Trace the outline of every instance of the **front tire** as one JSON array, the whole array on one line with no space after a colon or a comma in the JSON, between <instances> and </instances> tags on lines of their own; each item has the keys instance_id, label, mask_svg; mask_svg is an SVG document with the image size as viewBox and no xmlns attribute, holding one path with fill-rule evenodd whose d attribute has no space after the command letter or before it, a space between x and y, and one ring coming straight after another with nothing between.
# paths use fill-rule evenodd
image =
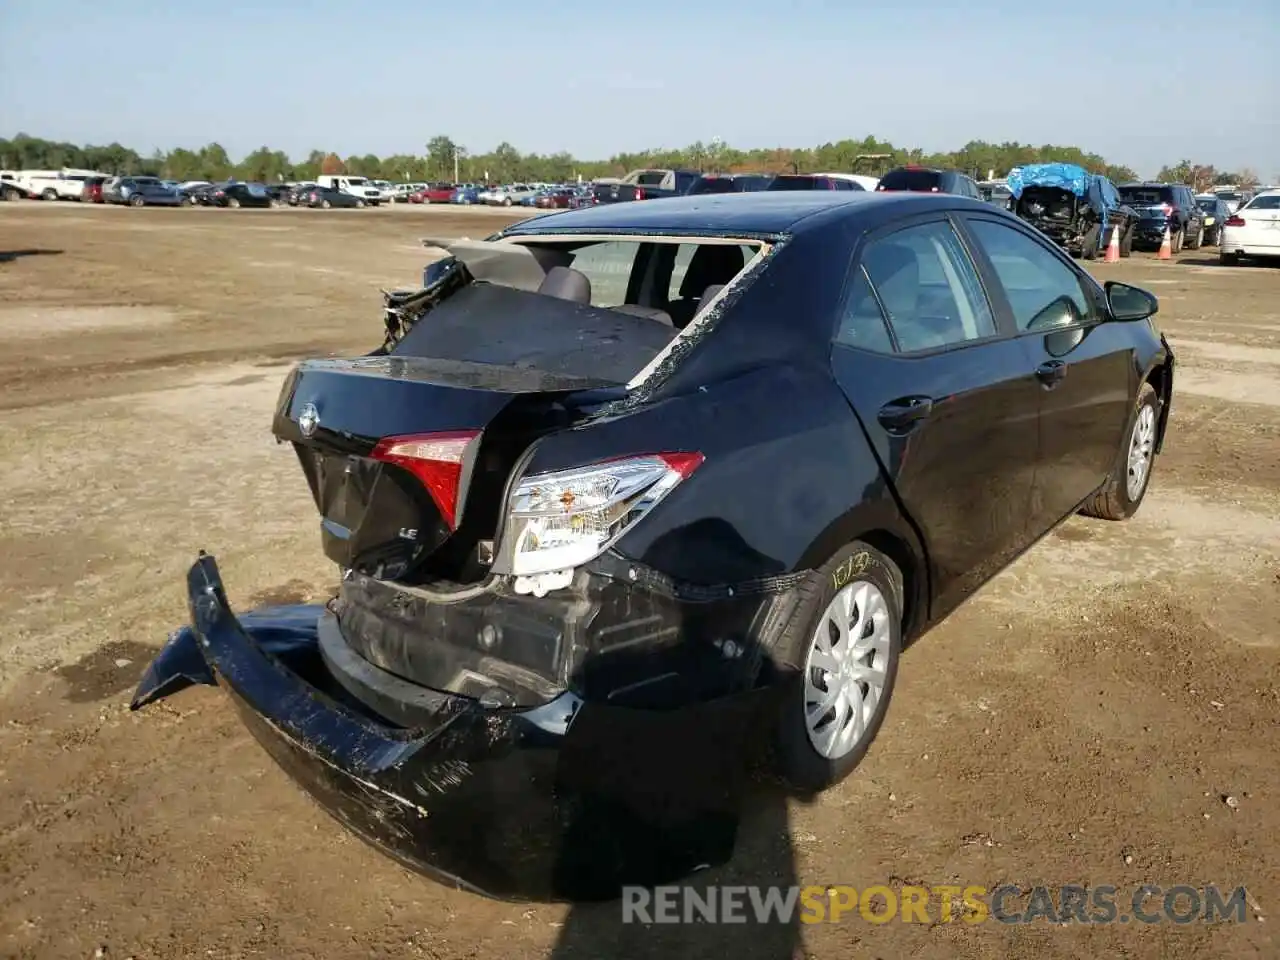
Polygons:
<instances>
[{"instance_id":1,"label":"front tire","mask_svg":"<svg viewBox=\"0 0 1280 960\"><path fill-rule=\"evenodd\" d=\"M1186 244L1188 249L1198 249L1203 245L1204 241L1205 231L1202 224L1197 231L1195 242Z\"/></svg>"},{"instance_id":2,"label":"front tire","mask_svg":"<svg viewBox=\"0 0 1280 960\"><path fill-rule=\"evenodd\" d=\"M1135 514L1145 497L1154 463L1156 439L1159 427L1160 400L1153 386L1144 382L1139 393L1112 476L1108 483L1081 512L1088 516L1110 520L1126 520Z\"/></svg>"},{"instance_id":3,"label":"front tire","mask_svg":"<svg viewBox=\"0 0 1280 960\"><path fill-rule=\"evenodd\" d=\"M902 642L903 578L889 557L857 540L841 550L802 584L796 611L778 643L779 659L801 671L784 696L777 727L776 772L785 783L806 793L823 790L845 779L865 756L884 719L895 682Z\"/></svg>"},{"instance_id":4,"label":"front tire","mask_svg":"<svg viewBox=\"0 0 1280 960\"><path fill-rule=\"evenodd\" d=\"M145 198L139 194L135 194L129 201L132 206L139 207L145 206Z\"/></svg>"},{"instance_id":5,"label":"front tire","mask_svg":"<svg viewBox=\"0 0 1280 960\"><path fill-rule=\"evenodd\" d=\"M326 199L321 202L321 207L324 209L330 209L332 205L329 200Z\"/></svg>"},{"instance_id":6,"label":"front tire","mask_svg":"<svg viewBox=\"0 0 1280 960\"><path fill-rule=\"evenodd\" d=\"M355 206L358 208L363 208L366 206L365 201L361 200L357 200Z\"/></svg>"},{"instance_id":7,"label":"front tire","mask_svg":"<svg viewBox=\"0 0 1280 960\"><path fill-rule=\"evenodd\" d=\"M41 195L41 199L45 201L56 201L58 198L56 191L51 188L44 190Z\"/></svg>"}]
</instances>

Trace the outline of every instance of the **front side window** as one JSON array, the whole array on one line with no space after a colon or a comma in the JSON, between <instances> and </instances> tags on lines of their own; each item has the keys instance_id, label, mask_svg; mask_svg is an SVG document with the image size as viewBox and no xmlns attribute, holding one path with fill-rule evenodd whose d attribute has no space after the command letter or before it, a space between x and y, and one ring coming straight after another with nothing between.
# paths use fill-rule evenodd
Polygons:
<instances>
[{"instance_id":1,"label":"front side window","mask_svg":"<svg viewBox=\"0 0 1280 960\"><path fill-rule=\"evenodd\" d=\"M977 272L950 222L939 221L903 229L870 242L859 262L900 352L912 352L939 348L996 335L998 329ZM865 324L864 305L857 301L858 277L854 278L854 295L847 308L855 313L846 321L860 329L871 344L877 336L873 324Z\"/></svg>"},{"instance_id":2,"label":"front side window","mask_svg":"<svg viewBox=\"0 0 1280 960\"><path fill-rule=\"evenodd\" d=\"M1020 231L1003 224L985 220L976 220L969 223L977 241L990 260L1009 301L1019 330L1038 330L1070 325L1092 319L1095 312L1091 301L1086 296L1076 273L1052 252Z\"/></svg>"}]
</instances>

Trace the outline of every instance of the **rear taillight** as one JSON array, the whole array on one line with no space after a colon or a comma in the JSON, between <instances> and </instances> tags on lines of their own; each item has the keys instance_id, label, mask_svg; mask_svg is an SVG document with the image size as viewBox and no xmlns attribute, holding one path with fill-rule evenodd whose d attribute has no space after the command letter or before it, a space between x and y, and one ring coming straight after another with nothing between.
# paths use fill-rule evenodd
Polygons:
<instances>
[{"instance_id":1,"label":"rear taillight","mask_svg":"<svg viewBox=\"0 0 1280 960\"><path fill-rule=\"evenodd\" d=\"M1246 226L1246 220L1241 216L1237 215L1233 215L1224 222L1224 226L1237 227L1241 227Z\"/></svg>"},{"instance_id":2,"label":"rear taillight","mask_svg":"<svg viewBox=\"0 0 1280 960\"><path fill-rule=\"evenodd\" d=\"M463 468L470 448L480 435L477 430L383 438L379 441L370 455L372 459L400 467L412 474L426 488L450 529L457 529L459 492Z\"/></svg>"},{"instance_id":3,"label":"rear taillight","mask_svg":"<svg viewBox=\"0 0 1280 960\"><path fill-rule=\"evenodd\" d=\"M701 452L671 452L619 458L578 468L524 477L516 486L508 501L502 553L516 579L515 590L535 593L559 587L560 582L536 575L563 574L601 554L703 463Z\"/></svg>"},{"instance_id":4,"label":"rear taillight","mask_svg":"<svg viewBox=\"0 0 1280 960\"><path fill-rule=\"evenodd\" d=\"M642 200L646 199L645 191L641 188L636 188L635 193L635 200Z\"/></svg>"},{"instance_id":5,"label":"rear taillight","mask_svg":"<svg viewBox=\"0 0 1280 960\"><path fill-rule=\"evenodd\" d=\"M1165 203L1160 206L1165 217L1169 217L1173 215L1174 209L1171 204Z\"/></svg>"}]
</instances>

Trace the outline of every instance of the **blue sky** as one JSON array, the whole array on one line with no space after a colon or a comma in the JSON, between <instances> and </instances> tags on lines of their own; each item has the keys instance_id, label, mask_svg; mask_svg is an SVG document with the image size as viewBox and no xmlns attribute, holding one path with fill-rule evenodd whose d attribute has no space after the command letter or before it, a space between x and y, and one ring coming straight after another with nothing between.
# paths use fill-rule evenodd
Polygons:
<instances>
[{"instance_id":1,"label":"blue sky","mask_svg":"<svg viewBox=\"0 0 1280 960\"><path fill-rule=\"evenodd\" d=\"M463 4L258 0L254 3L120 0L0 0L0 137L23 133L76 142L121 142L141 151L219 141L235 158L263 144L302 156L314 147L350 153L421 153L429 136L445 133L472 150L488 150L504 139L525 151L569 150L582 158L719 137L734 146L805 146L869 134L926 150L955 149L970 139L1080 145L1148 175L1181 157L1226 168L1252 167L1265 179L1280 179L1280 4L1273 0L1222 0L1207 6L1180 0L1118 0L1052 4L998 0L896 2L719 0L626 4L492 0L468 10Z\"/></svg>"}]
</instances>

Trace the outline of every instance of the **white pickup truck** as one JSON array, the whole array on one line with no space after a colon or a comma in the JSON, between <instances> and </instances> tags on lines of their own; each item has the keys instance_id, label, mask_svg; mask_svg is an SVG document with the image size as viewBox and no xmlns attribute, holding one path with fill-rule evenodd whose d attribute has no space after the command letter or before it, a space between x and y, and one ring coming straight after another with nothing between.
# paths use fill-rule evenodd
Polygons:
<instances>
[{"instance_id":1,"label":"white pickup truck","mask_svg":"<svg viewBox=\"0 0 1280 960\"><path fill-rule=\"evenodd\" d=\"M365 201L369 206L376 206L383 200L381 192L368 178L358 176L338 175L321 175L316 178L318 186L355 196Z\"/></svg>"},{"instance_id":2,"label":"white pickup truck","mask_svg":"<svg viewBox=\"0 0 1280 960\"><path fill-rule=\"evenodd\" d=\"M80 200L86 180L92 177L106 175L88 170L65 169L60 171L19 171L18 184L31 199L55 200Z\"/></svg>"}]
</instances>

